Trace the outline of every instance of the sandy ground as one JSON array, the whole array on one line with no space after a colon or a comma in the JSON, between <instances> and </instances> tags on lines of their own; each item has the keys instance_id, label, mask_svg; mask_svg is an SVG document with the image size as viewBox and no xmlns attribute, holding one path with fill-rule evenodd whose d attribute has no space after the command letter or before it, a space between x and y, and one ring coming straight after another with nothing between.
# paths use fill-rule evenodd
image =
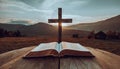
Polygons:
<instances>
[{"instance_id":1,"label":"sandy ground","mask_svg":"<svg viewBox=\"0 0 120 69\"><path fill-rule=\"evenodd\" d=\"M98 49L90 48L88 48L95 57L92 58L88 57L64 57L60 59L60 67L58 63L59 63L58 58L52 57L39 58L29 59L23 59L22 57L28 52L35 47L33 45L32 47L28 47L20 49L15 50L1 54L0 55L0 69L60 69L58 68L63 69L119 69L120 67L120 56Z\"/></svg>"}]
</instances>

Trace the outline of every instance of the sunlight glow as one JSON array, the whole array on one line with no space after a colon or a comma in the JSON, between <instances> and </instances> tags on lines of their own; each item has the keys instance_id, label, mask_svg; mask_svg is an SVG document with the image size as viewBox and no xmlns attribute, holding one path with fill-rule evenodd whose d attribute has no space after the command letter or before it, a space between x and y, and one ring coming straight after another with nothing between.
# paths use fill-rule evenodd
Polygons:
<instances>
[{"instance_id":1,"label":"sunlight glow","mask_svg":"<svg viewBox=\"0 0 120 69\"><path fill-rule=\"evenodd\" d=\"M58 23L53 23L50 25L57 26L58 26ZM66 23L62 23L63 28L64 26L68 26L68 24Z\"/></svg>"}]
</instances>

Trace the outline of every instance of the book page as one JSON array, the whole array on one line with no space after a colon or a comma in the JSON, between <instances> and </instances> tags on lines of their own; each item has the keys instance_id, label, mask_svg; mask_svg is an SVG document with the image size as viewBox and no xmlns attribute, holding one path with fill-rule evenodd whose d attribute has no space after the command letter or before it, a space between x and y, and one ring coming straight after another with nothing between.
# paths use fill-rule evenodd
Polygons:
<instances>
[{"instance_id":1,"label":"book page","mask_svg":"<svg viewBox=\"0 0 120 69\"><path fill-rule=\"evenodd\" d=\"M62 43L57 43L56 45L56 49L58 52L59 54L62 49Z\"/></svg>"},{"instance_id":2,"label":"book page","mask_svg":"<svg viewBox=\"0 0 120 69\"><path fill-rule=\"evenodd\" d=\"M42 43L33 49L32 52L43 51L44 50L55 49L56 47L57 42L52 42L50 43Z\"/></svg>"},{"instance_id":3,"label":"book page","mask_svg":"<svg viewBox=\"0 0 120 69\"><path fill-rule=\"evenodd\" d=\"M80 51L89 52L89 50L83 46L78 43L74 43L66 42L62 42L62 50L68 49L73 50Z\"/></svg>"}]
</instances>

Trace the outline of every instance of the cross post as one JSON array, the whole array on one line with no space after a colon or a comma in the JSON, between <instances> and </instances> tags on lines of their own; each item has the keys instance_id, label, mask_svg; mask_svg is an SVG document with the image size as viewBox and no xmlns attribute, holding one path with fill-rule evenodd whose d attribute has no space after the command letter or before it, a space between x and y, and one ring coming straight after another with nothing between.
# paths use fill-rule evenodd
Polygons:
<instances>
[{"instance_id":1,"label":"cross post","mask_svg":"<svg viewBox=\"0 0 120 69\"><path fill-rule=\"evenodd\" d=\"M62 25L63 21L65 23L71 23L72 21L72 19L62 19L62 8L58 8L58 19L48 19L48 23L58 23L58 43L61 43L62 39Z\"/></svg>"}]
</instances>

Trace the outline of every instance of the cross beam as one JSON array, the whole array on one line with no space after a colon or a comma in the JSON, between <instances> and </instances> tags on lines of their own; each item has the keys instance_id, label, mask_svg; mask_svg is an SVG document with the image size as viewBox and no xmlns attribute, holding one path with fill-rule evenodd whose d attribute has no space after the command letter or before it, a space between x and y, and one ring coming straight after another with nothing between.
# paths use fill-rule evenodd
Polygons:
<instances>
[{"instance_id":1,"label":"cross beam","mask_svg":"<svg viewBox=\"0 0 120 69\"><path fill-rule=\"evenodd\" d=\"M71 23L72 21L72 19L62 19L62 8L58 8L58 19L48 19L48 23L58 23L58 42L59 44L62 40L62 23Z\"/></svg>"}]
</instances>

